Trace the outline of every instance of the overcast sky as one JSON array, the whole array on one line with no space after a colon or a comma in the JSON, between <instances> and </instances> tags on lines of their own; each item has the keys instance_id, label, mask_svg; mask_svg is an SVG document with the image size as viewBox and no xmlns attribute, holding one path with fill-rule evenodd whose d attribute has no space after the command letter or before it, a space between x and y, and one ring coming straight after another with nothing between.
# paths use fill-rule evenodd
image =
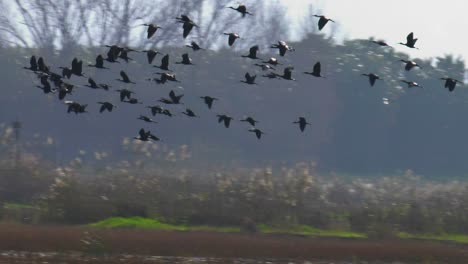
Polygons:
<instances>
[{"instance_id":1,"label":"overcast sky","mask_svg":"<svg viewBox=\"0 0 468 264\"><path fill-rule=\"evenodd\" d=\"M290 17L303 17L305 13L305 6L309 3L316 4L323 14L337 21L340 31L336 37L339 41L342 37L351 38L368 38L373 35L378 39L384 39L391 45L397 45L399 50L409 52L412 56L421 58L439 56L446 54L460 55L466 60L468 56L468 0L447 0L443 1L425 0L393 0L389 1L379 0L280 0L290 7L289 13ZM405 41L406 35L412 31L419 40L416 46L421 50L411 50L396 43ZM452 42L449 36L454 36Z\"/></svg>"}]
</instances>

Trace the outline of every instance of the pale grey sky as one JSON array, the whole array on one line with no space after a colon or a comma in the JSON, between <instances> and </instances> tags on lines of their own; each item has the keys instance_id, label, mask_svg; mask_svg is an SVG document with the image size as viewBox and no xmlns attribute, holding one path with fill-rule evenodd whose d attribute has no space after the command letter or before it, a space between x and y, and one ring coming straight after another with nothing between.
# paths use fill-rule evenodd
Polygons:
<instances>
[{"instance_id":1,"label":"pale grey sky","mask_svg":"<svg viewBox=\"0 0 468 264\"><path fill-rule=\"evenodd\" d=\"M315 4L325 15L337 21L340 27L339 35L335 36L338 40L344 36L349 39L360 38L368 38L373 35L378 39L383 39L400 50L407 52L412 56L422 58L441 56L447 54L460 55L466 60L468 56L468 0L447 0L443 1L427 0L393 0L389 1L377 0L280 0L290 7L289 15L298 19L304 16L306 10L305 6L309 3ZM421 50L412 50L396 43L405 41L405 36L412 31L419 40L416 46ZM454 36L451 42L450 36Z\"/></svg>"}]
</instances>

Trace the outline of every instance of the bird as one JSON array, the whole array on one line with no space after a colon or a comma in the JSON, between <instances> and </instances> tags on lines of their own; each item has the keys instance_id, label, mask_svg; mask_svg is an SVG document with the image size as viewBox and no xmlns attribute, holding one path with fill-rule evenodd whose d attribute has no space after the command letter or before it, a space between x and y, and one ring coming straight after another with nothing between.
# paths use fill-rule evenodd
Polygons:
<instances>
[{"instance_id":1,"label":"bird","mask_svg":"<svg viewBox=\"0 0 468 264\"><path fill-rule=\"evenodd\" d=\"M250 124L251 126L255 127L256 123L257 123L259 122L254 119L255 118L250 117L246 117L246 118L239 120L242 122L246 122Z\"/></svg>"},{"instance_id":2,"label":"bird","mask_svg":"<svg viewBox=\"0 0 468 264\"><path fill-rule=\"evenodd\" d=\"M406 83L408 87L408 88L417 87L424 88L417 83L418 82L411 81L401 80L401 82Z\"/></svg>"},{"instance_id":3,"label":"bird","mask_svg":"<svg viewBox=\"0 0 468 264\"><path fill-rule=\"evenodd\" d=\"M325 77L321 75L321 64L322 63L318 62L314 65L312 72L304 72L304 74L308 74L316 77L323 77L323 78Z\"/></svg>"},{"instance_id":4,"label":"bird","mask_svg":"<svg viewBox=\"0 0 468 264\"><path fill-rule=\"evenodd\" d=\"M48 76L46 75L44 75L40 77L42 86L36 86L40 89L46 94L55 92L51 87L51 85L48 80Z\"/></svg>"},{"instance_id":5,"label":"bird","mask_svg":"<svg viewBox=\"0 0 468 264\"><path fill-rule=\"evenodd\" d=\"M135 82L131 81L126 73L122 70L120 71L120 75L122 79L115 79L122 82L127 83L135 84Z\"/></svg>"},{"instance_id":6,"label":"bird","mask_svg":"<svg viewBox=\"0 0 468 264\"><path fill-rule=\"evenodd\" d=\"M226 8L228 8L232 9L236 11L237 11L242 14L242 17L244 17L248 14L249 15L253 15L253 14L248 12L246 6L242 4L239 4L237 8L230 6Z\"/></svg>"},{"instance_id":7,"label":"bird","mask_svg":"<svg viewBox=\"0 0 468 264\"><path fill-rule=\"evenodd\" d=\"M445 84L444 87L448 89L449 89L450 92L453 92L455 88L457 83L464 83L460 81L452 78L448 78L448 77L446 78L440 78L441 80L445 80Z\"/></svg>"},{"instance_id":8,"label":"bird","mask_svg":"<svg viewBox=\"0 0 468 264\"><path fill-rule=\"evenodd\" d=\"M86 86L94 89L98 89L100 88L94 80L94 78L93 80L90 76L88 79L88 85L84 85Z\"/></svg>"},{"instance_id":9,"label":"bird","mask_svg":"<svg viewBox=\"0 0 468 264\"><path fill-rule=\"evenodd\" d=\"M65 78L70 79L73 73L71 69L67 67L58 67L62 69L62 76L63 78L67 77Z\"/></svg>"},{"instance_id":10,"label":"bird","mask_svg":"<svg viewBox=\"0 0 468 264\"><path fill-rule=\"evenodd\" d=\"M181 15L181 16L176 18L176 19L179 23L183 23L183 38L185 39L190 33L193 28L194 27L198 27L198 25L193 22L187 15Z\"/></svg>"},{"instance_id":11,"label":"bird","mask_svg":"<svg viewBox=\"0 0 468 264\"><path fill-rule=\"evenodd\" d=\"M215 101L219 99L213 97L207 96L201 96L203 97L199 97L203 99L205 104L207 105L209 109L211 109L214 102Z\"/></svg>"},{"instance_id":12,"label":"bird","mask_svg":"<svg viewBox=\"0 0 468 264\"><path fill-rule=\"evenodd\" d=\"M289 66L291 67L286 67L283 72L283 75L279 75L279 77L283 77L282 78L287 80L291 80L295 81L294 77L293 79L292 76L292 72L294 69L294 67L293 67Z\"/></svg>"},{"instance_id":13,"label":"bird","mask_svg":"<svg viewBox=\"0 0 468 264\"><path fill-rule=\"evenodd\" d=\"M257 57L257 53L259 49L259 46L257 45L255 45L251 47L250 46L249 53L248 55L242 55L242 57L244 57L252 59L260 59Z\"/></svg>"},{"instance_id":14,"label":"bird","mask_svg":"<svg viewBox=\"0 0 468 264\"><path fill-rule=\"evenodd\" d=\"M119 62L117 60L120 55L122 48L116 45L110 45L112 46L107 45L104 47L109 47L109 49L107 53L107 56L105 60L111 63L115 63Z\"/></svg>"},{"instance_id":15,"label":"bird","mask_svg":"<svg viewBox=\"0 0 468 264\"><path fill-rule=\"evenodd\" d=\"M147 39L149 39L155 34L158 29L162 29L163 28L159 26L151 23L152 24L144 24L141 26L145 26L149 27L147 29Z\"/></svg>"},{"instance_id":16,"label":"bird","mask_svg":"<svg viewBox=\"0 0 468 264\"><path fill-rule=\"evenodd\" d=\"M371 86L375 86L374 85L377 79L378 80L382 80L378 75L371 73L367 74L362 74L363 76L367 76L369 80Z\"/></svg>"},{"instance_id":17,"label":"bird","mask_svg":"<svg viewBox=\"0 0 468 264\"><path fill-rule=\"evenodd\" d=\"M83 61L79 60L76 58L74 58L72 62L72 66L71 70L74 75L79 76L84 76L82 72L82 65Z\"/></svg>"},{"instance_id":18,"label":"bird","mask_svg":"<svg viewBox=\"0 0 468 264\"><path fill-rule=\"evenodd\" d=\"M405 69L406 71L410 71L412 68L417 67L421 68L420 65L419 65L415 62L414 61L401 59L400 61L404 63L405 63Z\"/></svg>"},{"instance_id":19,"label":"bird","mask_svg":"<svg viewBox=\"0 0 468 264\"><path fill-rule=\"evenodd\" d=\"M139 131L139 133L138 137L134 137L134 139L147 142L148 141L152 140L155 141L159 141L160 139L154 135L149 131L145 131L142 127Z\"/></svg>"},{"instance_id":20,"label":"bird","mask_svg":"<svg viewBox=\"0 0 468 264\"><path fill-rule=\"evenodd\" d=\"M155 66L153 67L159 68L163 70L170 71L169 66L169 54L166 54L161 60L161 65L159 66Z\"/></svg>"},{"instance_id":21,"label":"bird","mask_svg":"<svg viewBox=\"0 0 468 264\"><path fill-rule=\"evenodd\" d=\"M251 75L247 72L245 75L245 81L243 80L240 81L247 84L256 84L255 81L255 80L257 76L255 75Z\"/></svg>"},{"instance_id":22,"label":"bird","mask_svg":"<svg viewBox=\"0 0 468 264\"><path fill-rule=\"evenodd\" d=\"M100 109L100 113L102 113L107 110L108 112L112 112L114 108L116 108L118 107L113 104L109 102L99 102L97 103L101 105Z\"/></svg>"},{"instance_id":23,"label":"bird","mask_svg":"<svg viewBox=\"0 0 468 264\"><path fill-rule=\"evenodd\" d=\"M319 17L318 25L320 32L329 21L334 22L335 22L334 20L330 19L325 16L321 15L314 15L315 17Z\"/></svg>"},{"instance_id":24,"label":"bird","mask_svg":"<svg viewBox=\"0 0 468 264\"><path fill-rule=\"evenodd\" d=\"M147 54L147 58L148 64L152 64L153 61L157 55L158 54L163 54L158 51L153 50L149 49L151 50L145 50L141 51Z\"/></svg>"},{"instance_id":25,"label":"bird","mask_svg":"<svg viewBox=\"0 0 468 264\"><path fill-rule=\"evenodd\" d=\"M30 66L28 67L24 67L22 68L26 69L36 72L34 71L38 71L38 66L36 58L33 54L30 59Z\"/></svg>"},{"instance_id":26,"label":"bird","mask_svg":"<svg viewBox=\"0 0 468 264\"><path fill-rule=\"evenodd\" d=\"M128 63L130 60L134 60L132 58L128 57L128 52L130 51L134 51L132 50L127 48L123 48L120 53L119 58L124 60L124 61Z\"/></svg>"},{"instance_id":27,"label":"bird","mask_svg":"<svg viewBox=\"0 0 468 264\"><path fill-rule=\"evenodd\" d=\"M120 101L123 102L125 98L127 99L131 99L131 95L135 93L134 92L127 89L122 89L118 90L115 90L120 93Z\"/></svg>"},{"instance_id":28,"label":"bird","mask_svg":"<svg viewBox=\"0 0 468 264\"><path fill-rule=\"evenodd\" d=\"M185 94L176 95L174 91L172 89L169 94L169 97L173 103L174 104L181 104L180 99L181 101L181 99L184 95Z\"/></svg>"},{"instance_id":29,"label":"bird","mask_svg":"<svg viewBox=\"0 0 468 264\"><path fill-rule=\"evenodd\" d=\"M255 134L257 138L257 139L261 139L262 135L266 133L261 130L257 128L252 128L247 131L249 131L255 133Z\"/></svg>"},{"instance_id":30,"label":"bird","mask_svg":"<svg viewBox=\"0 0 468 264\"><path fill-rule=\"evenodd\" d=\"M218 119L218 123L219 123L223 122L225 127L229 129L230 123L233 119L233 118L227 115L221 115L219 114L217 115Z\"/></svg>"},{"instance_id":31,"label":"bird","mask_svg":"<svg viewBox=\"0 0 468 264\"><path fill-rule=\"evenodd\" d=\"M188 53L184 53L183 55L182 53L182 61L178 62L175 63L177 64L192 65L193 65L192 60L189 56L189 54Z\"/></svg>"},{"instance_id":32,"label":"bird","mask_svg":"<svg viewBox=\"0 0 468 264\"><path fill-rule=\"evenodd\" d=\"M152 79L154 80L158 83L163 84L167 82L168 81L180 82L180 81L176 79L176 75L175 74L165 73L157 73L155 74L161 75L160 79Z\"/></svg>"},{"instance_id":33,"label":"bird","mask_svg":"<svg viewBox=\"0 0 468 264\"><path fill-rule=\"evenodd\" d=\"M85 86L95 89L103 89L107 91L109 90L110 86L111 85L103 84L97 84L90 76L88 79L88 84L90 85L85 85Z\"/></svg>"},{"instance_id":34,"label":"bird","mask_svg":"<svg viewBox=\"0 0 468 264\"><path fill-rule=\"evenodd\" d=\"M150 109L153 116L156 116L157 114L161 114L172 117L172 115L170 111L158 105L154 105L156 106L149 106L145 107Z\"/></svg>"},{"instance_id":35,"label":"bird","mask_svg":"<svg viewBox=\"0 0 468 264\"><path fill-rule=\"evenodd\" d=\"M100 69L109 69L105 67L104 66L104 59L102 55L98 55L95 60L95 64L93 65L89 64L88 66L90 67L94 67Z\"/></svg>"},{"instance_id":36,"label":"bird","mask_svg":"<svg viewBox=\"0 0 468 264\"><path fill-rule=\"evenodd\" d=\"M269 65L265 64L260 64L256 63L253 65L261 67L262 70L264 71L271 70L275 70L275 68Z\"/></svg>"},{"instance_id":37,"label":"bird","mask_svg":"<svg viewBox=\"0 0 468 264\"><path fill-rule=\"evenodd\" d=\"M374 40L370 40L371 42L383 47L392 47L383 40L376 40L378 41Z\"/></svg>"},{"instance_id":38,"label":"bird","mask_svg":"<svg viewBox=\"0 0 468 264\"><path fill-rule=\"evenodd\" d=\"M233 46L233 45L235 41L235 40L239 38L240 40L240 36L236 33L223 33L224 35L228 35L228 44L229 46Z\"/></svg>"},{"instance_id":39,"label":"bird","mask_svg":"<svg viewBox=\"0 0 468 264\"><path fill-rule=\"evenodd\" d=\"M292 122L295 124L299 124L299 129L300 127L301 132L305 132L304 131L307 125L309 125L311 124L307 122L305 118L306 117L299 117L298 121Z\"/></svg>"},{"instance_id":40,"label":"bird","mask_svg":"<svg viewBox=\"0 0 468 264\"><path fill-rule=\"evenodd\" d=\"M184 112L181 113L189 117L198 117L191 109L187 108Z\"/></svg>"},{"instance_id":41,"label":"bird","mask_svg":"<svg viewBox=\"0 0 468 264\"><path fill-rule=\"evenodd\" d=\"M271 58L267 61L263 61L262 63L264 63L276 66L276 65L280 65L280 64L276 58L273 57Z\"/></svg>"},{"instance_id":42,"label":"bird","mask_svg":"<svg viewBox=\"0 0 468 264\"><path fill-rule=\"evenodd\" d=\"M185 45L188 47L192 48L193 51L197 51L202 50L204 49L202 48L194 41L192 41L190 45Z\"/></svg>"},{"instance_id":43,"label":"bird","mask_svg":"<svg viewBox=\"0 0 468 264\"><path fill-rule=\"evenodd\" d=\"M157 122L146 116L142 115L140 115L137 119L141 120L148 123L157 123Z\"/></svg>"},{"instance_id":44,"label":"bird","mask_svg":"<svg viewBox=\"0 0 468 264\"><path fill-rule=\"evenodd\" d=\"M124 100L123 102L131 104L141 104L143 103L139 101L139 100L135 98L131 98L126 101Z\"/></svg>"},{"instance_id":45,"label":"bird","mask_svg":"<svg viewBox=\"0 0 468 264\"><path fill-rule=\"evenodd\" d=\"M269 47L271 48L275 48L279 49L279 52L280 56L285 56L286 51L294 51L295 49L291 47L284 41L278 41L278 44L274 44Z\"/></svg>"},{"instance_id":46,"label":"bird","mask_svg":"<svg viewBox=\"0 0 468 264\"><path fill-rule=\"evenodd\" d=\"M398 43L398 44L406 46L410 48L418 49L415 45L418 39L416 38L414 38L414 33L412 32L408 34L406 39L406 43L401 43L403 42Z\"/></svg>"},{"instance_id":47,"label":"bird","mask_svg":"<svg viewBox=\"0 0 468 264\"><path fill-rule=\"evenodd\" d=\"M45 63L43 58L41 57L39 57L39 59L37 61L38 70L41 72L45 73L49 73L50 69L49 68Z\"/></svg>"},{"instance_id":48,"label":"bird","mask_svg":"<svg viewBox=\"0 0 468 264\"><path fill-rule=\"evenodd\" d=\"M87 104L81 104L77 102L73 101L65 101L64 103L69 106L68 107L67 113L73 112L76 114L82 113L86 113L87 112L86 110Z\"/></svg>"}]
</instances>

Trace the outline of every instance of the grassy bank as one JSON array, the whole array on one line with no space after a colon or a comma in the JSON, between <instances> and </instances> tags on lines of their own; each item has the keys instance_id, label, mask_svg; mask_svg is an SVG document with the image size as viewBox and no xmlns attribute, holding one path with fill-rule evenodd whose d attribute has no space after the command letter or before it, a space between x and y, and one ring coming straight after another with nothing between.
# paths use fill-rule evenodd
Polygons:
<instances>
[{"instance_id":1,"label":"grassy bank","mask_svg":"<svg viewBox=\"0 0 468 264\"><path fill-rule=\"evenodd\" d=\"M90 224L90 227L111 229L116 228L121 228L148 229L166 231L203 231L227 233L241 233L241 227L232 226L230 227L203 226L175 225L162 222L156 219L151 219L139 217L122 218L120 217L114 217L96 223ZM323 237L346 238L368 238L367 234L349 231L333 230L324 230L304 225L299 225L291 226L287 228L270 226L261 223L258 227L259 233L266 234L284 234L310 236ZM436 241L449 241L468 244L468 235L450 234L410 234L401 232L396 234L397 238L404 239L433 240Z\"/></svg>"},{"instance_id":2,"label":"grassy bank","mask_svg":"<svg viewBox=\"0 0 468 264\"><path fill-rule=\"evenodd\" d=\"M58 252L65 255L69 252L82 252L93 255L110 254L124 254L162 256L236 258L249 258L254 259L261 258L278 259L352 261L402 261L410 263L468 263L468 250L463 247L442 243L428 241L400 240L345 239L328 237L307 237L286 235L268 234L246 235L248 234L199 231L187 232L147 229L122 228L116 229L93 228L89 227L42 226L8 225L2 224L0 228L0 252L9 250L35 252Z\"/></svg>"}]
</instances>

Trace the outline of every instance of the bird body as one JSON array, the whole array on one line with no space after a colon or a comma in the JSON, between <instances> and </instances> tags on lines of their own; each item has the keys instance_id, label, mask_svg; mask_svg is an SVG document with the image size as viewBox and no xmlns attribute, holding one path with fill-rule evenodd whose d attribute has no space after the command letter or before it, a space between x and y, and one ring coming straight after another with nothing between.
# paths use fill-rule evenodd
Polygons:
<instances>
[{"instance_id":1,"label":"bird body","mask_svg":"<svg viewBox=\"0 0 468 264\"><path fill-rule=\"evenodd\" d=\"M218 119L218 123L219 123L223 122L225 127L229 129L230 123L233 119L233 118L227 115L223 115L225 114L221 115L217 115Z\"/></svg>"},{"instance_id":2,"label":"bird body","mask_svg":"<svg viewBox=\"0 0 468 264\"><path fill-rule=\"evenodd\" d=\"M233 46L234 43L236 39L240 38L240 36L236 33L223 33L224 35L228 35L228 44L229 46Z\"/></svg>"},{"instance_id":3,"label":"bird body","mask_svg":"<svg viewBox=\"0 0 468 264\"><path fill-rule=\"evenodd\" d=\"M260 59L257 57L257 53L259 49L259 46L257 45L253 46L249 49L249 54L247 55L242 55L242 57L244 57L252 59Z\"/></svg>"},{"instance_id":4,"label":"bird body","mask_svg":"<svg viewBox=\"0 0 468 264\"><path fill-rule=\"evenodd\" d=\"M405 69L406 71L410 71L412 68L417 67L422 68L415 62L410 60L406 60L402 59L400 61L404 63L405 63Z\"/></svg>"},{"instance_id":5,"label":"bird body","mask_svg":"<svg viewBox=\"0 0 468 264\"><path fill-rule=\"evenodd\" d=\"M287 50L288 51L294 51L295 49L291 47L284 41L278 41L278 43L276 44L271 45L270 48L277 48L279 51L280 56L285 56Z\"/></svg>"},{"instance_id":6,"label":"bird body","mask_svg":"<svg viewBox=\"0 0 468 264\"><path fill-rule=\"evenodd\" d=\"M247 7L245 5L241 4L239 4L238 7L231 7L233 6L226 7L232 9L240 13L241 13L242 17L244 17L248 14L249 15L254 15L252 14L247 11Z\"/></svg>"},{"instance_id":7,"label":"bird body","mask_svg":"<svg viewBox=\"0 0 468 264\"><path fill-rule=\"evenodd\" d=\"M417 87L424 88L417 83L418 82L411 81L401 80L401 82L406 83L408 87L408 88Z\"/></svg>"},{"instance_id":8,"label":"bird body","mask_svg":"<svg viewBox=\"0 0 468 264\"><path fill-rule=\"evenodd\" d=\"M299 124L299 129L300 127L301 132L305 132L304 131L307 125L309 125L311 124L307 122L305 118L306 117L299 117L298 121L293 122L293 123L298 124Z\"/></svg>"},{"instance_id":9,"label":"bird body","mask_svg":"<svg viewBox=\"0 0 468 264\"><path fill-rule=\"evenodd\" d=\"M398 44L403 45L408 47L410 48L417 49L419 49L415 47L415 45L418 39L416 38L414 38L414 33L412 32L408 34L406 39L406 43L401 43L401 42Z\"/></svg>"},{"instance_id":10,"label":"bird body","mask_svg":"<svg viewBox=\"0 0 468 264\"><path fill-rule=\"evenodd\" d=\"M157 25L150 23L152 24L143 24L143 26L147 26L148 27L147 30L147 39L149 39L155 34L157 30L161 28L161 27Z\"/></svg>"},{"instance_id":11,"label":"bird body","mask_svg":"<svg viewBox=\"0 0 468 264\"><path fill-rule=\"evenodd\" d=\"M112 112L114 108L115 108L117 107L113 104L109 102L99 102L97 103L101 105L100 109L100 113L102 113L107 110L108 112Z\"/></svg>"},{"instance_id":12,"label":"bird body","mask_svg":"<svg viewBox=\"0 0 468 264\"><path fill-rule=\"evenodd\" d=\"M329 21L334 22L335 22L334 20L330 19L325 16L321 15L314 15L315 17L319 17L318 25L320 32Z\"/></svg>"},{"instance_id":13,"label":"bird body","mask_svg":"<svg viewBox=\"0 0 468 264\"><path fill-rule=\"evenodd\" d=\"M255 81L255 80L257 76L255 75L251 75L247 72L244 77L245 77L245 81L241 80L241 82L243 82L247 84L256 84Z\"/></svg>"},{"instance_id":14,"label":"bird body","mask_svg":"<svg viewBox=\"0 0 468 264\"><path fill-rule=\"evenodd\" d=\"M213 97L207 96L201 96L203 97L199 97L203 99L205 104L207 105L209 109L211 109L214 101L218 100L218 99Z\"/></svg>"},{"instance_id":15,"label":"bird body","mask_svg":"<svg viewBox=\"0 0 468 264\"><path fill-rule=\"evenodd\" d=\"M203 48L202 48L194 41L192 41L190 45L185 45L188 47L192 48L193 51L203 50Z\"/></svg>"},{"instance_id":16,"label":"bird body","mask_svg":"<svg viewBox=\"0 0 468 264\"><path fill-rule=\"evenodd\" d=\"M305 72L303 73L307 74L317 77L324 77L321 74L321 64L322 63L318 62L314 65L313 71L311 72Z\"/></svg>"},{"instance_id":17,"label":"bird body","mask_svg":"<svg viewBox=\"0 0 468 264\"><path fill-rule=\"evenodd\" d=\"M455 88L457 83L464 83L460 81L452 78L440 78L441 80L445 80L445 82L444 87L448 89L451 92L453 92Z\"/></svg>"},{"instance_id":18,"label":"bird body","mask_svg":"<svg viewBox=\"0 0 468 264\"><path fill-rule=\"evenodd\" d=\"M247 131L249 131L255 133L255 134L257 138L257 139L261 139L262 135L265 134L263 131L257 128L252 128Z\"/></svg>"},{"instance_id":19,"label":"bird body","mask_svg":"<svg viewBox=\"0 0 468 264\"><path fill-rule=\"evenodd\" d=\"M251 126L255 127L256 123L257 123L259 122L254 119L255 118L250 117L246 117L246 118L239 120L242 122L246 122L250 124Z\"/></svg>"},{"instance_id":20,"label":"bird body","mask_svg":"<svg viewBox=\"0 0 468 264\"><path fill-rule=\"evenodd\" d=\"M371 73L367 74L362 74L363 76L367 76L369 80L370 85L373 87L375 84L376 80L382 80L378 75Z\"/></svg>"}]
</instances>

